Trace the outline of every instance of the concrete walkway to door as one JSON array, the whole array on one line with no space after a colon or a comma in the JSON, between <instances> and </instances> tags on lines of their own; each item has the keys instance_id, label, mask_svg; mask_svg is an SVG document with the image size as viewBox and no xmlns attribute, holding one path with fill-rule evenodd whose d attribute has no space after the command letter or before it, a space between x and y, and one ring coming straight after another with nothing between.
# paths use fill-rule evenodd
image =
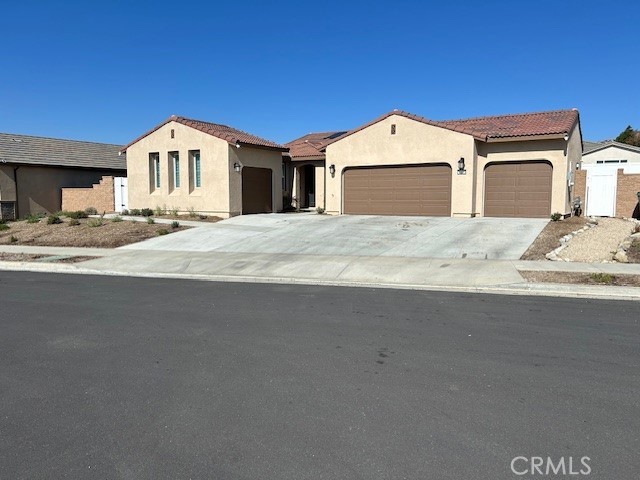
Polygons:
<instances>
[{"instance_id":1,"label":"concrete walkway to door","mask_svg":"<svg viewBox=\"0 0 640 480\"><path fill-rule=\"evenodd\" d=\"M133 250L187 252L203 252L340 256L376 256L448 259L489 259L518 260L547 223L545 219L415 217L365 216L348 215L340 216L319 215L314 213L293 213L289 214L269 214L241 216L137 243L123 247L119 250Z\"/></svg>"}]
</instances>

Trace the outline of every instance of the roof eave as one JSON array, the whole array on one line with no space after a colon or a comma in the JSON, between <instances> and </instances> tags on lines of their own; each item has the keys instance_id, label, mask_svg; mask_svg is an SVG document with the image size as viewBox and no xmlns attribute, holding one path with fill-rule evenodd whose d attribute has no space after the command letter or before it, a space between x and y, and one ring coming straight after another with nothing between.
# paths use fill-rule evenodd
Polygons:
<instances>
[{"instance_id":1,"label":"roof eave","mask_svg":"<svg viewBox=\"0 0 640 480\"><path fill-rule=\"evenodd\" d=\"M485 139L487 143L493 143L521 141L546 140L565 139L565 137L569 135L569 132L564 132L560 133L548 134L543 134L535 135L537 134L514 136L489 136Z\"/></svg>"}]
</instances>

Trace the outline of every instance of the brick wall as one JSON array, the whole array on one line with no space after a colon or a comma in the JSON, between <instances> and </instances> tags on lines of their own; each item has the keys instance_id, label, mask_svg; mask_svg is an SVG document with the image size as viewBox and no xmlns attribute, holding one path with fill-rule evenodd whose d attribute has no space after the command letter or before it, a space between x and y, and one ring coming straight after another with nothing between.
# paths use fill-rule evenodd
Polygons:
<instances>
[{"instance_id":1,"label":"brick wall","mask_svg":"<svg viewBox=\"0 0 640 480\"><path fill-rule=\"evenodd\" d=\"M115 211L114 180L114 176L103 176L99 183L94 185L90 188L62 188L62 210L67 211L71 211L84 210L89 207L95 207L99 213L105 212L110 213Z\"/></svg>"},{"instance_id":2,"label":"brick wall","mask_svg":"<svg viewBox=\"0 0 640 480\"><path fill-rule=\"evenodd\" d=\"M618 217L636 218L640 220L640 208L638 204L637 192L640 192L640 174L624 174L622 169L618 169L617 182L616 215Z\"/></svg>"}]
</instances>

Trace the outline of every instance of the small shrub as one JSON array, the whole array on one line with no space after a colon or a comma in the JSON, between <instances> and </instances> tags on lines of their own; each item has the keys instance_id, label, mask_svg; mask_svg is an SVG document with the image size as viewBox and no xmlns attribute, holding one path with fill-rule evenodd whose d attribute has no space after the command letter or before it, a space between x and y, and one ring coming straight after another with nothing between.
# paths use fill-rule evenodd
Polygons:
<instances>
[{"instance_id":1,"label":"small shrub","mask_svg":"<svg viewBox=\"0 0 640 480\"><path fill-rule=\"evenodd\" d=\"M162 216L167 214L167 210L166 206L160 207L161 206L156 206L156 208L154 210L155 215L158 216Z\"/></svg>"},{"instance_id":2,"label":"small shrub","mask_svg":"<svg viewBox=\"0 0 640 480\"><path fill-rule=\"evenodd\" d=\"M89 214L85 211L80 210L76 211L68 212L63 212L63 214L69 218L73 219L77 219L88 218Z\"/></svg>"},{"instance_id":3,"label":"small shrub","mask_svg":"<svg viewBox=\"0 0 640 480\"><path fill-rule=\"evenodd\" d=\"M51 225L54 224L58 224L62 223L62 221L58 215L49 215L48 219L47 220L47 224Z\"/></svg>"},{"instance_id":4,"label":"small shrub","mask_svg":"<svg viewBox=\"0 0 640 480\"><path fill-rule=\"evenodd\" d=\"M140 212L141 215L147 217L151 217L153 214L154 213L152 209L148 208L142 208Z\"/></svg>"},{"instance_id":5,"label":"small shrub","mask_svg":"<svg viewBox=\"0 0 640 480\"><path fill-rule=\"evenodd\" d=\"M85 213L88 215L97 215L97 209L94 207L89 207L85 209Z\"/></svg>"},{"instance_id":6,"label":"small shrub","mask_svg":"<svg viewBox=\"0 0 640 480\"><path fill-rule=\"evenodd\" d=\"M557 212L553 213L550 217L552 221L556 222L560 220L563 216L561 213Z\"/></svg>"},{"instance_id":7,"label":"small shrub","mask_svg":"<svg viewBox=\"0 0 640 480\"><path fill-rule=\"evenodd\" d=\"M135 216L141 216L141 210L139 209L131 209L129 212L130 215Z\"/></svg>"},{"instance_id":8,"label":"small shrub","mask_svg":"<svg viewBox=\"0 0 640 480\"><path fill-rule=\"evenodd\" d=\"M15 243L18 242L18 238L13 235L12 234L9 238L9 242L11 243Z\"/></svg>"},{"instance_id":9,"label":"small shrub","mask_svg":"<svg viewBox=\"0 0 640 480\"><path fill-rule=\"evenodd\" d=\"M76 226L80 225L80 221L76 218L71 218L69 222L69 226Z\"/></svg>"},{"instance_id":10,"label":"small shrub","mask_svg":"<svg viewBox=\"0 0 640 480\"><path fill-rule=\"evenodd\" d=\"M35 223L39 223L43 217L43 214L39 213L41 214L29 214L26 218L27 223L33 224Z\"/></svg>"},{"instance_id":11,"label":"small shrub","mask_svg":"<svg viewBox=\"0 0 640 480\"><path fill-rule=\"evenodd\" d=\"M174 229L178 228L180 227L180 223L178 221L174 221L171 223L171 227Z\"/></svg>"},{"instance_id":12,"label":"small shrub","mask_svg":"<svg viewBox=\"0 0 640 480\"><path fill-rule=\"evenodd\" d=\"M169 230L165 228L162 228L157 231L157 235L159 235L160 236L169 234Z\"/></svg>"},{"instance_id":13,"label":"small shrub","mask_svg":"<svg viewBox=\"0 0 640 480\"><path fill-rule=\"evenodd\" d=\"M118 215L117 215L113 217L112 216L111 221L115 223L124 221L123 220L122 217Z\"/></svg>"},{"instance_id":14,"label":"small shrub","mask_svg":"<svg viewBox=\"0 0 640 480\"><path fill-rule=\"evenodd\" d=\"M3 222L1 223L0 224L0 231L5 231L10 229L10 226L7 224Z\"/></svg>"},{"instance_id":15,"label":"small shrub","mask_svg":"<svg viewBox=\"0 0 640 480\"><path fill-rule=\"evenodd\" d=\"M123 209L121 213L124 217L125 216L129 215L129 210L127 209Z\"/></svg>"},{"instance_id":16,"label":"small shrub","mask_svg":"<svg viewBox=\"0 0 640 480\"><path fill-rule=\"evenodd\" d=\"M88 221L87 224L90 227L99 227L103 225L104 223L103 219L101 218L93 218Z\"/></svg>"},{"instance_id":17,"label":"small shrub","mask_svg":"<svg viewBox=\"0 0 640 480\"><path fill-rule=\"evenodd\" d=\"M153 218L149 217L147 219L147 223L150 224L154 224L155 222L155 220Z\"/></svg>"},{"instance_id":18,"label":"small shrub","mask_svg":"<svg viewBox=\"0 0 640 480\"><path fill-rule=\"evenodd\" d=\"M177 217L179 214L179 209L176 207L172 207L169 211L170 215L174 217Z\"/></svg>"},{"instance_id":19,"label":"small shrub","mask_svg":"<svg viewBox=\"0 0 640 480\"><path fill-rule=\"evenodd\" d=\"M316 209L316 212L319 214L324 214L325 210L323 207L318 206Z\"/></svg>"},{"instance_id":20,"label":"small shrub","mask_svg":"<svg viewBox=\"0 0 640 480\"><path fill-rule=\"evenodd\" d=\"M616 277L613 275L605 273L594 273L590 275L590 278L594 281L598 283L607 284L611 284L615 281Z\"/></svg>"},{"instance_id":21,"label":"small shrub","mask_svg":"<svg viewBox=\"0 0 640 480\"><path fill-rule=\"evenodd\" d=\"M187 212L188 210L188 216L191 218L197 218L198 216L198 215L195 211L193 207L188 207Z\"/></svg>"}]
</instances>

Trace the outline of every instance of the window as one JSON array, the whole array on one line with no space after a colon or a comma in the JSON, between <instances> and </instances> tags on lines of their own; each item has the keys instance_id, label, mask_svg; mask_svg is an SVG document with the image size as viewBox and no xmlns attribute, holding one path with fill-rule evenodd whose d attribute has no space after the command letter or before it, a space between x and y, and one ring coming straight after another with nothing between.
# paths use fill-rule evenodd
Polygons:
<instances>
[{"instance_id":1,"label":"window","mask_svg":"<svg viewBox=\"0 0 640 480\"><path fill-rule=\"evenodd\" d=\"M200 152L195 152L194 157L194 165L195 187L197 188L201 187L201 169L200 156Z\"/></svg>"},{"instance_id":2,"label":"window","mask_svg":"<svg viewBox=\"0 0 640 480\"><path fill-rule=\"evenodd\" d=\"M391 135L395 135L396 133L396 126L397 125L393 124L391 126Z\"/></svg>"},{"instance_id":3,"label":"window","mask_svg":"<svg viewBox=\"0 0 640 480\"><path fill-rule=\"evenodd\" d=\"M625 159L626 160L599 160L595 163L600 164L616 164L625 163L629 162Z\"/></svg>"},{"instance_id":4,"label":"window","mask_svg":"<svg viewBox=\"0 0 640 480\"><path fill-rule=\"evenodd\" d=\"M150 191L160 188L161 183L160 170L160 158L159 153L149 153L149 167Z\"/></svg>"},{"instance_id":5,"label":"window","mask_svg":"<svg viewBox=\"0 0 640 480\"><path fill-rule=\"evenodd\" d=\"M173 157L174 176L175 188L179 188L181 183L180 174L180 163L179 154L174 152Z\"/></svg>"},{"instance_id":6,"label":"window","mask_svg":"<svg viewBox=\"0 0 640 480\"><path fill-rule=\"evenodd\" d=\"M201 159L199 150L193 150L189 152L189 188L191 192L196 188L201 188Z\"/></svg>"}]
</instances>

